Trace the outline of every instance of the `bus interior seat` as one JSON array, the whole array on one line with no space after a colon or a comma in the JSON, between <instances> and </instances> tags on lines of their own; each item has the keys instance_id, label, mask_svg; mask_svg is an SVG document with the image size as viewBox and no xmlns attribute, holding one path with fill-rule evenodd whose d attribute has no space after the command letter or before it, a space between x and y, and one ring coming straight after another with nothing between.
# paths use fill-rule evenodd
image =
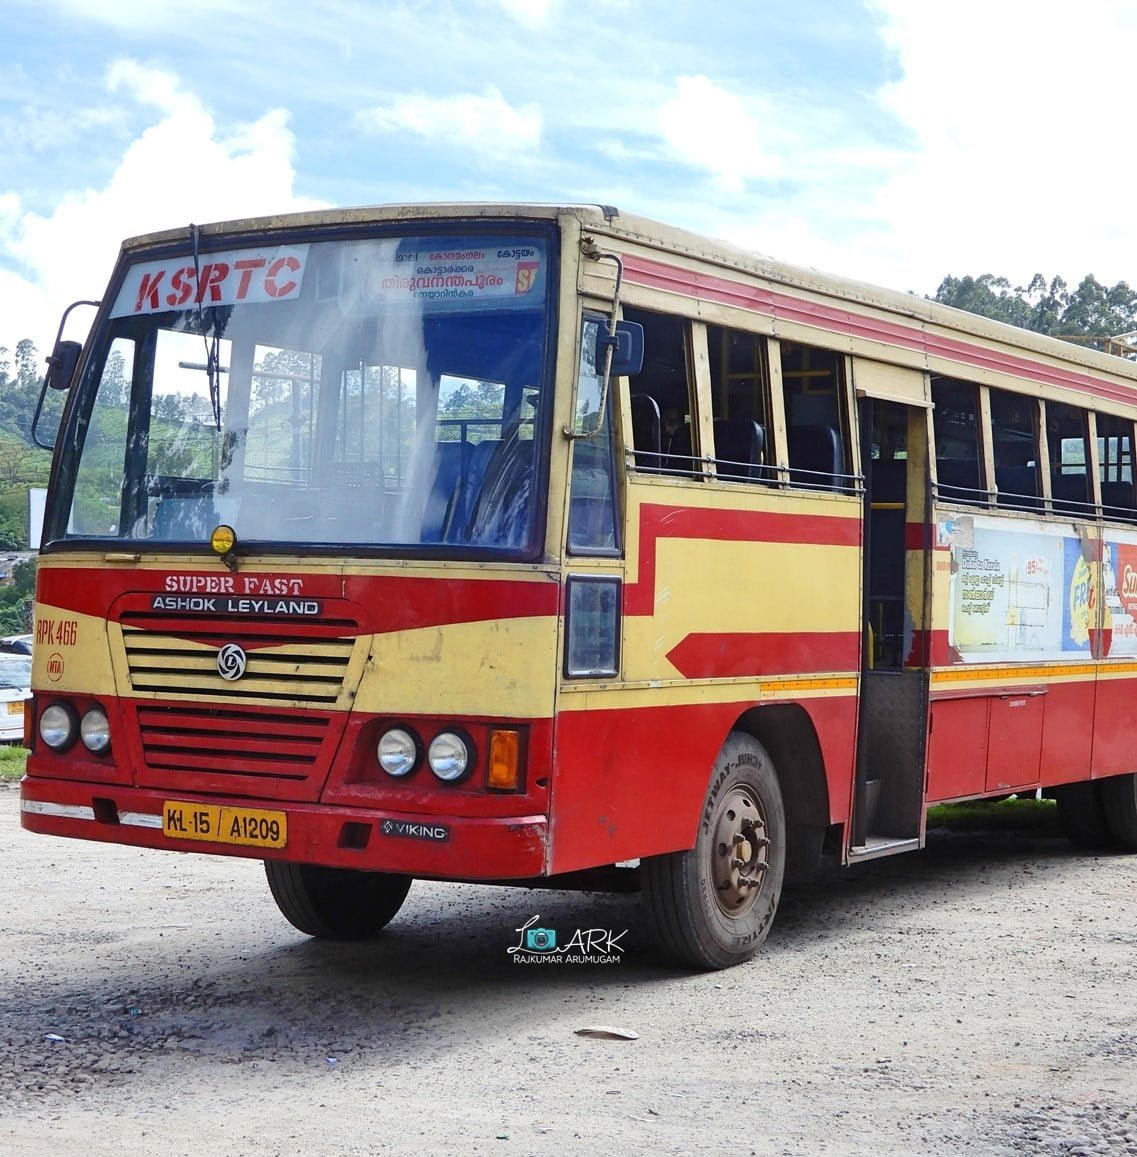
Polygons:
<instances>
[{"instance_id":1,"label":"bus interior seat","mask_svg":"<svg viewBox=\"0 0 1137 1157\"><path fill-rule=\"evenodd\" d=\"M1037 508L1042 504L1037 492L1037 473L1034 465L1010 466L995 465L996 484L1000 505L1015 508Z\"/></svg>"},{"instance_id":2,"label":"bus interior seat","mask_svg":"<svg viewBox=\"0 0 1137 1157\"><path fill-rule=\"evenodd\" d=\"M469 468L461 481L462 491L456 518L461 519L454 524L459 527L466 527L473 513L473 508L481 489L492 461L503 444L503 439L485 439L471 445ZM530 441L524 445L533 446Z\"/></svg>"},{"instance_id":3,"label":"bus interior seat","mask_svg":"<svg viewBox=\"0 0 1137 1157\"><path fill-rule=\"evenodd\" d=\"M634 459L636 467L642 470L659 470L661 462L661 421L659 405L655 398L646 394L632 394L631 399L632 423L632 439L635 452Z\"/></svg>"},{"instance_id":4,"label":"bus interior seat","mask_svg":"<svg viewBox=\"0 0 1137 1157\"><path fill-rule=\"evenodd\" d=\"M1051 480L1051 491L1055 510L1088 513L1087 507L1090 501L1088 491L1088 476L1084 473L1064 473L1060 469L1052 471Z\"/></svg>"},{"instance_id":5,"label":"bus interior seat","mask_svg":"<svg viewBox=\"0 0 1137 1157\"><path fill-rule=\"evenodd\" d=\"M1108 517L1132 521L1135 517L1134 489L1132 481L1101 481L1101 494L1103 507Z\"/></svg>"},{"instance_id":6,"label":"bus interior seat","mask_svg":"<svg viewBox=\"0 0 1137 1157\"><path fill-rule=\"evenodd\" d=\"M663 447L664 456L663 460L664 468L667 472L692 476L697 473L696 464L694 460L690 424L682 423L673 433L667 445Z\"/></svg>"},{"instance_id":7,"label":"bus interior seat","mask_svg":"<svg viewBox=\"0 0 1137 1157\"><path fill-rule=\"evenodd\" d=\"M438 542L443 540L443 532L462 470L462 462L468 444L456 440L437 442L434 447L435 463L434 473L422 515L420 542Z\"/></svg>"},{"instance_id":8,"label":"bus interior seat","mask_svg":"<svg viewBox=\"0 0 1137 1157\"><path fill-rule=\"evenodd\" d=\"M981 484L978 458L937 458L937 479L939 496L942 500L969 503L981 503L986 501L986 493Z\"/></svg>"},{"instance_id":9,"label":"bus interior seat","mask_svg":"<svg viewBox=\"0 0 1137 1157\"><path fill-rule=\"evenodd\" d=\"M477 443L466 486L468 497L464 505L469 514L460 526L461 541L500 545L519 545L523 534L525 509L532 489L536 464L533 438L520 438L517 430L503 439Z\"/></svg>"},{"instance_id":10,"label":"bus interior seat","mask_svg":"<svg viewBox=\"0 0 1137 1157\"><path fill-rule=\"evenodd\" d=\"M420 535L421 542L449 542L461 540L465 534L473 498L478 492L489 462L500 442L494 438L477 442L453 441L438 442L435 446L436 466L423 514Z\"/></svg>"},{"instance_id":11,"label":"bus interior seat","mask_svg":"<svg viewBox=\"0 0 1137 1157\"><path fill-rule=\"evenodd\" d=\"M761 425L751 419L716 419L713 424L717 466L717 473L720 478L754 480L764 479L765 431Z\"/></svg>"},{"instance_id":12,"label":"bus interior seat","mask_svg":"<svg viewBox=\"0 0 1137 1157\"><path fill-rule=\"evenodd\" d=\"M841 489L840 477L844 472L840 433L835 427L824 425L790 426L788 433L788 443L790 463L790 479L793 484L816 489Z\"/></svg>"}]
</instances>

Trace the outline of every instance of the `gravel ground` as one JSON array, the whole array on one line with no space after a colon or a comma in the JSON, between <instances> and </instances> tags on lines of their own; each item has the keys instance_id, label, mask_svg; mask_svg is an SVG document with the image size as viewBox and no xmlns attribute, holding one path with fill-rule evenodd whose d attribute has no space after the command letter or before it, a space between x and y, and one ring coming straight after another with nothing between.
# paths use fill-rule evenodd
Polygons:
<instances>
[{"instance_id":1,"label":"gravel ground","mask_svg":"<svg viewBox=\"0 0 1137 1157\"><path fill-rule=\"evenodd\" d=\"M1137 1154L1137 859L1074 854L1062 840L1019 832L931 833L926 851L849 869L825 868L817 882L787 894L767 946L753 963L722 973L689 976L657 963L633 897L416 883L402 912L381 939L369 945L324 945L298 935L276 912L257 862L142 851L34 836L18 829L18 791L0 785L0 855L8 880L5 936L0 951L0 1152L7 1154L282 1154L634 1152L764 1154ZM576 928L621 933L619 963L553 967L514 963L508 950L536 914L564 942ZM579 1035L595 1026L631 1030L635 1040Z\"/></svg>"}]
</instances>

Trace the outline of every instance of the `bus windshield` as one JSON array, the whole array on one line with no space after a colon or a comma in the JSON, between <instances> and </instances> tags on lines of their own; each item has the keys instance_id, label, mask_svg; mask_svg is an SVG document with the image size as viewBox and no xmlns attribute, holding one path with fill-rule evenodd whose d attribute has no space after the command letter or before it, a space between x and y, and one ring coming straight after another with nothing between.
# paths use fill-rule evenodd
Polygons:
<instances>
[{"instance_id":1,"label":"bus windshield","mask_svg":"<svg viewBox=\"0 0 1137 1157\"><path fill-rule=\"evenodd\" d=\"M59 487L48 518L48 538L165 544L207 541L214 526L228 524L242 543L530 550L536 542L543 443L548 438L550 247L547 236L449 232L359 239L199 248L190 244L174 255L145 256L125 269L61 436Z\"/></svg>"}]
</instances>

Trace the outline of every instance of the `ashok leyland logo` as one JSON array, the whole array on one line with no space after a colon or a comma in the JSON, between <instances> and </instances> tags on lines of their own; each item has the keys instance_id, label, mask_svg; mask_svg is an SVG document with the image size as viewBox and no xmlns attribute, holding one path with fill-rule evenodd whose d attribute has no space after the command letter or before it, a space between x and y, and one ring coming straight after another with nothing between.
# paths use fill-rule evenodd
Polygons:
<instances>
[{"instance_id":1,"label":"ashok leyland logo","mask_svg":"<svg viewBox=\"0 0 1137 1157\"><path fill-rule=\"evenodd\" d=\"M219 650L216 663L218 672L222 678L231 681L239 679L244 675L247 665L247 657L245 652L238 644L230 643L225 645Z\"/></svg>"},{"instance_id":2,"label":"ashok leyland logo","mask_svg":"<svg viewBox=\"0 0 1137 1157\"><path fill-rule=\"evenodd\" d=\"M535 915L517 930L521 937L518 943L507 950L515 963L566 964L612 964L621 962L623 947L619 942L627 933L626 929L617 933L607 929L594 928L574 930L566 942L560 943L556 929L538 926L540 915Z\"/></svg>"}]
</instances>

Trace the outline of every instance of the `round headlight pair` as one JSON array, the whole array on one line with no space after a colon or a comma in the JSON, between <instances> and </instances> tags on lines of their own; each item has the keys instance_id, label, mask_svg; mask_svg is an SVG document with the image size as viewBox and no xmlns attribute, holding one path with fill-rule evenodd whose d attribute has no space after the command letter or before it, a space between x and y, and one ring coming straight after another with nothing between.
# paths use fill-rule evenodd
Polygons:
<instances>
[{"instance_id":1,"label":"round headlight pair","mask_svg":"<svg viewBox=\"0 0 1137 1157\"><path fill-rule=\"evenodd\" d=\"M454 732L442 732L432 740L427 750L426 760L434 775L445 782L455 782L461 779L473 765L473 754L470 742L463 736ZM412 772L419 762L420 744L414 734L404 728L395 728L383 734L377 746L377 760L387 774L400 779Z\"/></svg>"},{"instance_id":2,"label":"round headlight pair","mask_svg":"<svg viewBox=\"0 0 1137 1157\"><path fill-rule=\"evenodd\" d=\"M54 703L46 707L40 716L38 728L40 737L47 746L56 751L67 750L78 738L92 754L101 754L108 750L111 742L109 721L105 712L99 707L89 708L80 719L74 707L69 704Z\"/></svg>"}]
</instances>

